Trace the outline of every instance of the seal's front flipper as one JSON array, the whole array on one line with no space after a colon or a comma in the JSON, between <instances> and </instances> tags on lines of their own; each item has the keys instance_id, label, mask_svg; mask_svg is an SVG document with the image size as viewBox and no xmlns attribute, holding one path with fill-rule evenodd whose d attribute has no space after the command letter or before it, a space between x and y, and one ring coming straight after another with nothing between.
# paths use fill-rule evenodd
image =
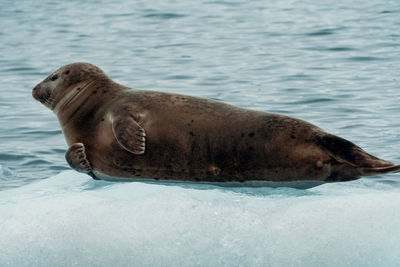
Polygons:
<instances>
[{"instance_id":1,"label":"seal's front flipper","mask_svg":"<svg viewBox=\"0 0 400 267\"><path fill-rule=\"evenodd\" d=\"M146 135L144 129L130 116L122 117L118 116L113 118L112 128L115 137L119 144L126 150L134 154L143 154L145 151L145 137Z\"/></svg>"},{"instance_id":2,"label":"seal's front flipper","mask_svg":"<svg viewBox=\"0 0 400 267\"><path fill-rule=\"evenodd\" d=\"M65 157L69 165L74 169L80 172L83 172L88 174L94 178L95 180L95 178L92 172L92 168L90 163L86 156L84 144L82 143L74 143L74 144L70 146L65 155Z\"/></svg>"}]
</instances>

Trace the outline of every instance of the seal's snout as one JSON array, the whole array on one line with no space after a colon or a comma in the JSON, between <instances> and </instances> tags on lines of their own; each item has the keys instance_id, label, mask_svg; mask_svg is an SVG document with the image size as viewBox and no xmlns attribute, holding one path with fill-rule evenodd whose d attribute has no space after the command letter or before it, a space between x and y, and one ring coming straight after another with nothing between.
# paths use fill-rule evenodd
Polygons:
<instances>
[{"instance_id":1,"label":"seal's snout","mask_svg":"<svg viewBox=\"0 0 400 267\"><path fill-rule=\"evenodd\" d=\"M40 90L40 86L41 88L40 84L39 84L35 86L32 91L32 95L34 99L39 100L38 97L38 93Z\"/></svg>"},{"instance_id":2,"label":"seal's snout","mask_svg":"<svg viewBox=\"0 0 400 267\"><path fill-rule=\"evenodd\" d=\"M42 103L51 108L52 102L51 96L51 92L50 88L46 87L47 86L43 87L39 84L33 88L32 93L33 98L38 101Z\"/></svg>"}]
</instances>

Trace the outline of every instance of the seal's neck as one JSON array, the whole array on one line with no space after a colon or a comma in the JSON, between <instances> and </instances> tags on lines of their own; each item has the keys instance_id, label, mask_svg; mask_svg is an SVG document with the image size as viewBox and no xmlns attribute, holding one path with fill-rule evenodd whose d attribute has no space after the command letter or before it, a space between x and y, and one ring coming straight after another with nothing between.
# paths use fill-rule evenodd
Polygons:
<instances>
[{"instance_id":1,"label":"seal's neck","mask_svg":"<svg viewBox=\"0 0 400 267\"><path fill-rule=\"evenodd\" d=\"M89 82L84 82L76 84L67 89L65 93L58 97L59 99L53 110L56 115L58 115L60 111L60 109L63 114L66 111L73 109L74 106L77 106L77 103L82 102L91 94L88 94L88 88L96 81L87 81Z\"/></svg>"},{"instance_id":2,"label":"seal's neck","mask_svg":"<svg viewBox=\"0 0 400 267\"><path fill-rule=\"evenodd\" d=\"M71 88L62 96L61 96L54 109L64 133L68 140L66 129L74 129L79 132L83 132L93 124L98 117L97 114L101 113L104 108L112 102L115 97L113 92L115 85L111 80L105 80L97 79L95 80L87 81L83 83L76 84Z\"/></svg>"}]
</instances>

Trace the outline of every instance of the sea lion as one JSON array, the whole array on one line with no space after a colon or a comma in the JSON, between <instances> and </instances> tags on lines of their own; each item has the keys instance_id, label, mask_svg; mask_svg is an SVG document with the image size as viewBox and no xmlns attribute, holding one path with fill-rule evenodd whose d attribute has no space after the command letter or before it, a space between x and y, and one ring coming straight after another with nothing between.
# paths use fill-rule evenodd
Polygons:
<instances>
[{"instance_id":1,"label":"sea lion","mask_svg":"<svg viewBox=\"0 0 400 267\"><path fill-rule=\"evenodd\" d=\"M132 89L114 82L100 68L88 63L73 63L60 68L36 86L33 90L33 97L55 112L58 118L69 147L66 153L66 160L72 168L89 174L96 178L124 178L174 180L200 182L239 183L257 181L282 182L308 181L327 182L348 181L364 176L400 171L400 166L371 155L349 141L325 132L319 128L302 120L281 115L246 109L208 99L183 95Z\"/></svg>"}]
</instances>

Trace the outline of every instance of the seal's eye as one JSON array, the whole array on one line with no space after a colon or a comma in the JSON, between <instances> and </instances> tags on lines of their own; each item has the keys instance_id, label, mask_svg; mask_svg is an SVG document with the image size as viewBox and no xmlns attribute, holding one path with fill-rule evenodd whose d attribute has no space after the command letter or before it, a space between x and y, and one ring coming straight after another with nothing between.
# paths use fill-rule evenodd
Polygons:
<instances>
[{"instance_id":1,"label":"seal's eye","mask_svg":"<svg viewBox=\"0 0 400 267\"><path fill-rule=\"evenodd\" d=\"M51 81L55 81L58 77L58 75L56 74L51 77Z\"/></svg>"}]
</instances>

